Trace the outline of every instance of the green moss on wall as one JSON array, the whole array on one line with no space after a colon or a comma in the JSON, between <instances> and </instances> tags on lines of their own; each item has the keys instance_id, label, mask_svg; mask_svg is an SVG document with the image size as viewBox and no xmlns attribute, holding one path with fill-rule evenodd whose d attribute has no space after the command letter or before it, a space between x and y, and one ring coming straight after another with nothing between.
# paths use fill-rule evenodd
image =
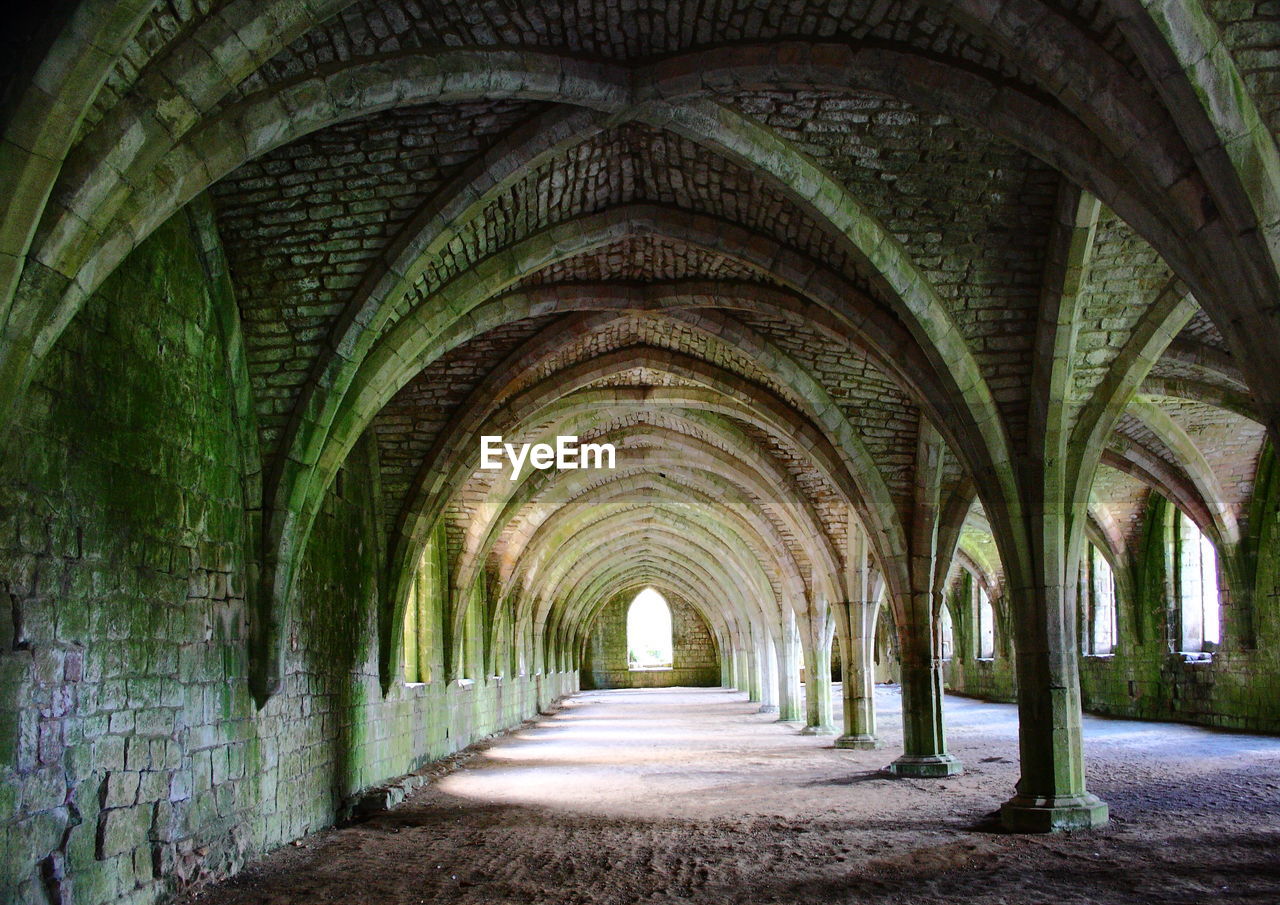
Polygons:
<instances>
[{"instance_id":1,"label":"green moss on wall","mask_svg":"<svg viewBox=\"0 0 1280 905\"><path fill-rule=\"evenodd\" d=\"M1250 569L1233 571L1224 582L1224 642L1209 660L1191 660L1178 652L1176 608L1171 563L1175 506L1159 494L1151 493L1131 562L1122 563L1118 579L1118 644L1113 656L1079 656L1082 707L1091 712L1146 719L1171 720L1257 731L1280 732L1280 646L1275 616L1280 599L1280 492L1274 477L1273 453L1268 444L1259 467L1255 498L1246 523L1246 551L1237 558ZM951 593L959 654L946 666L945 675L949 689L989 699L1012 701L1017 693L1013 658L998 655L993 661L974 661L967 633L971 615L965 604L967 591L962 580Z\"/></svg>"},{"instance_id":2,"label":"green moss on wall","mask_svg":"<svg viewBox=\"0 0 1280 905\"><path fill-rule=\"evenodd\" d=\"M461 687L439 681L410 689L396 683L385 697L379 683L375 608L382 557L375 448L369 437L357 445L324 503L302 566L287 642L284 690L258 711L248 689L248 614L245 600L259 508L256 430L235 301L204 202L198 202L155 232L103 286L65 333L37 377L0 455L0 607L0 767L0 901L35 901L64 895L83 905L117 900L158 901L196 876L230 874L259 852L330 824L351 795L532 715L577 684L573 675L518 676Z\"/></svg>"}]
</instances>

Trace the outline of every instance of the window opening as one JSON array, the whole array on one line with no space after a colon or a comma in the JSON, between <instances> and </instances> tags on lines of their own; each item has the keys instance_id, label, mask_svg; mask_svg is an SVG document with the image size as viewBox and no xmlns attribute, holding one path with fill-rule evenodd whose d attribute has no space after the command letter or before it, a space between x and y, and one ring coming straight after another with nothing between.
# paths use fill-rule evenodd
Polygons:
<instances>
[{"instance_id":1,"label":"window opening","mask_svg":"<svg viewBox=\"0 0 1280 905\"><path fill-rule=\"evenodd\" d=\"M428 544L420 560L409 591L405 612L403 631L404 665L404 680L411 684L432 682L433 668L438 631L436 627L439 610L439 593L435 570L436 562L433 545Z\"/></svg>"},{"instance_id":2,"label":"window opening","mask_svg":"<svg viewBox=\"0 0 1280 905\"><path fill-rule=\"evenodd\" d=\"M1178 511L1178 581L1181 616L1181 650L1189 653L1210 652L1220 644L1220 606L1216 549L1210 540L1186 514Z\"/></svg>"},{"instance_id":3,"label":"window opening","mask_svg":"<svg viewBox=\"0 0 1280 905\"><path fill-rule=\"evenodd\" d=\"M646 588L637 595L628 610L627 623L628 666L633 670L671 669L673 664L672 618L670 608L661 594L652 588Z\"/></svg>"},{"instance_id":4,"label":"window opening","mask_svg":"<svg viewBox=\"0 0 1280 905\"><path fill-rule=\"evenodd\" d=\"M1087 653L1096 656L1107 656L1114 653L1117 639L1117 617L1114 573L1109 563L1099 548L1091 542L1086 563L1086 579L1083 597L1086 603Z\"/></svg>"},{"instance_id":5,"label":"window opening","mask_svg":"<svg viewBox=\"0 0 1280 905\"><path fill-rule=\"evenodd\" d=\"M982 659L993 659L995 654L995 627L994 610L986 590L975 579L977 606L977 637L978 645L977 658Z\"/></svg>"}]
</instances>

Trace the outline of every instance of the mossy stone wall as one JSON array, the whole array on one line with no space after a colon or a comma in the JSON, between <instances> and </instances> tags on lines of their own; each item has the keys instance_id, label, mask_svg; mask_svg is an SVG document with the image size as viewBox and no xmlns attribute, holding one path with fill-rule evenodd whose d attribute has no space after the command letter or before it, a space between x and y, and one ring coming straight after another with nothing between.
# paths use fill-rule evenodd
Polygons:
<instances>
[{"instance_id":1,"label":"mossy stone wall","mask_svg":"<svg viewBox=\"0 0 1280 905\"><path fill-rule=\"evenodd\" d=\"M395 685L384 699L378 682L374 603L379 572L375 525L376 453L363 440L331 490L310 543L289 634L286 688L259 711L247 689L247 593L258 465L234 299L196 205L161 228L114 274L60 341L23 402L20 422L0 455L0 692L0 902L152 902L201 877L230 874L258 853L330 824L350 796L535 714L539 704L576 689L576 674L482 679L472 683Z\"/></svg>"}]
</instances>

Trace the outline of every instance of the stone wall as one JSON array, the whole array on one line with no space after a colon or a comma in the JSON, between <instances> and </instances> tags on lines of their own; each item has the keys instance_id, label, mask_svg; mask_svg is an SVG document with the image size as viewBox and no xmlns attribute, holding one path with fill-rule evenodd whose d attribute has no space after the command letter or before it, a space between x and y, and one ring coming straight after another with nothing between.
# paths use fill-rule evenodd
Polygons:
<instances>
[{"instance_id":1,"label":"stone wall","mask_svg":"<svg viewBox=\"0 0 1280 905\"><path fill-rule=\"evenodd\" d=\"M257 489L256 433L234 301L200 205L165 225L112 277L66 333L25 399L19 427L0 457L0 696L0 902L152 902L197 879L234 873L249 857L330 824L351 795L537 713L539 706L577 687L574 673L407 686L396 683L384 698L378 681L374 602L379 571L374 529L377 461L369 439L362 440L329 494L309 547L289 637L285 689L259 711L248 691L246 582L253 536L245 502Z\"/></svg>"},{"instance_id":2,"label":"stone wall","mask_svg":"<svg viewBox=\"0 0 1280 905\"><path fill-rule=\"evenodd\" d=\"M635 594L628 594L614 599L601 610L590 632L581 673L581 686L593 689L692 686L713 687L721 684L719 651L705 621L691 605L675 598L667 597L672 616L673 664L671 670L630 670L627 657L627 616Z\"/></svg>"}]
</instances>

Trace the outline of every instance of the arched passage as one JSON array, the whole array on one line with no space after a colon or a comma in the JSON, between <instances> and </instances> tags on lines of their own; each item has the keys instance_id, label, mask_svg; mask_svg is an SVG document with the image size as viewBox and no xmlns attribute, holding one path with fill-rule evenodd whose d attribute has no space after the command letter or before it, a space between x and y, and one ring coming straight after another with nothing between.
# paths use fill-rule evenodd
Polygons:
<instances>
[{"instance_id":1,"label":"arched passage","mask_svg":"<svg viewBox=\"0 0 1280 905\"><path fill-rule=\"evenodd\" d=\"M587 686L628 692L643 684L715 690L774 740L844 730L818 757L847 757L805 790L841 787L864 752L892 741L891 772L923 779L960 776L945 692L1018 702L999 762L974 753L1000 784L972 792L1013 832L1093 828L1109 815L1086 781L1085 711L1280 732L1276 630L1280 324L1280 107L1272 56L1280 35L1268 4L1043 0L752 4L749 0L542 3L234 0L205 4L65 0L14 19L0 73L0 626L0 782L0 831L18 850L0 900L154 900L351 814L372 790L552 708ZM632 641L628 615L648 590L666 599L670 646ZM609 450L608 465L562 466L560 443ZM901 717L887 721L877 680L894 680Z\"/></svg>"}]
</instances>

